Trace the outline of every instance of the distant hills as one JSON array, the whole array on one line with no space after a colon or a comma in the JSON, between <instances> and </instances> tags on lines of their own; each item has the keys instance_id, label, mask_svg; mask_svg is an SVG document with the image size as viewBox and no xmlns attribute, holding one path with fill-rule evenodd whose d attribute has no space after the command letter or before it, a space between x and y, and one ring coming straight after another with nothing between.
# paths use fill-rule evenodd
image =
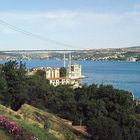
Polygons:
<instances>
[{"instance_id":1,"label":"distant hills","mask_svg":"<svg viewBox=\"0 0 140 140\"><path fill-rule=\"evenodd\" d=\"M77 50L57 50L53 51L49 50L24 50L4 51L0 51L0 60L52 60L50 59L57 60L63 60L64 55L64 52L68 55L71 53L73 60L85 60L102 61L129 61L130 58L135 59L134 61L140 61L140 46L131 46L133 47L119 48L109 48L95 49ZM68 58L68 56L66 57Z\"/></svg>"},{"instance_id":2,"label":"distant hills","mask_svg":"<svg viewBox=\"0 0 140 140\"><path fill-rule=\"evenodd\" d=\"M140 46L136 46L132 47L128 47L127 49L136 49L140 50Z\"/></svg>"},{"instance_id":3,"label":"distant hills","mask_svg":"<svg viewBox=\"0 0 140 140\"><path fill-rule=\"evenodd\" d=\"M0 50L0 55L6 55L8 53L12 54L21 53L34 53L38 52L38 54L41 53L45 52L43 53L52 52L52 53L59 52L66 52L64 51L73 52L90 51L95 50L93 51L97 51L101 50L99 51L104 50L140 50L140 46L132 46L130 47L115 48L97 48L91 49L93 48L87 49L63 49L59 50L51 49L53 50L47 49L49 50L45 49L47 50L42 49L44 50L9 50L5 51L7 50L3 51L5 50Z\"/></svg>"}]
</instances>

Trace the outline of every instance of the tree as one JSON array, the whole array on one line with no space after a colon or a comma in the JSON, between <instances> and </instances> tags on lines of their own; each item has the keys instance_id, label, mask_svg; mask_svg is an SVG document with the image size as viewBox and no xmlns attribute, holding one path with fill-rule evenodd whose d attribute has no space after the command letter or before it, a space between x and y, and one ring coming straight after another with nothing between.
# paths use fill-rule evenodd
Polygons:
<instances>
[{"instance_id":1,"label":"tree","mask_svg":"<svg viewBox=\"0 0 140 140\"><path fill-rule=\"evenodd\" d=\"M2 75L1 71L0 74L0 103L4 105L6 105L7 101L7 99L5 98L7 91L7 81L5 79L4 75Z\"/></svg>"},{"instance_id":2,"label":"tree","mask_svg":"<svg viewBox=\"0 0 140 140\"><path fill-rule=\"evenodd\" d=\"M21 105L22 104L25 102L27 94L26 95L27 91L27 87L26 89L27 86L25 73L26 73L25 63L24 65L22 62L19 63L15 61L9 61L5 63L2 67L2 73L1 73L4 77L6 81L7 85L7 89L6 96L7 97L6 101L6 105L11 107L12 109L17 110Z\"/></svg>"},{"instance_id":3,"label":"tree","mask_svg":"<svg viewBox=\"0 0 140 140\"><path fill-rule=\"evenodd\" d=\"M38 70L35 74L36 79L37 77L41 79L45 79L46 78L46 74L45 71L41 70Z\"/></svg>"},{"instance_id":4,"label":"tree","mask_svg":"<svg viewBox=\"0 0 140 140\"><path fill-rule=\"evenodd\" d=\"M28 96L27 103L32 104L32 105L40 108L43 109L46 107L47 98L47 94L48 94L50 87L49 82L46 78L45 80L45 72L41 70L40 70L35 73L36 74L30 77L28 77L27 84L28 84L27 88L28 90L27 92Z\"/></svg>"},{"instance_id":5,"label":"tree","mask_svg":"<svg viewBox=\"0 0 140 140\"><path fill-rule=\"evenodd\" d=\"M120 127L118 123L112 119L105 117L101 116L103 117L94 118L90 119L93 120L88 124L90 129L90 133L92 134L92 140L122 140L121 128Z\"/></svg>"},{"instance_id":6,"label":"tree","mask_svg":"<svg viewBox=\"0 0 140 140\"><path fill-rule=\"evenodd\" d=\"M61 67L60 70L60 77L66 77L66 75L67 71L65 67Z\"/></svg>"},{"instance_id":7,"label":"tree","mask_svg":"<svg viewBox=\"0 0 140 140\"><path fill-rule=\"evenodd\" d=\"M140 114L140 104L137 104L135 108L135 112L139 114Z\"/></svg>"}]
</instances>

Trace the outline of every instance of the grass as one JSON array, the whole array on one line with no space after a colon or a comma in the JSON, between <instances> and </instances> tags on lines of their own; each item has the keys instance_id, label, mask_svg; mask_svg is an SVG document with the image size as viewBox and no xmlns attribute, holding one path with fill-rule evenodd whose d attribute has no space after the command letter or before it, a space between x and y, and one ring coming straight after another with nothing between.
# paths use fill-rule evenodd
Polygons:
<instances>
[{"instance_id":1,"label":"grass","mask_svg":"<svg viewBox=\"0 0 140 140\"><path fill-rule=\"evenodd\" d=\"M28 134L28 135L32 136L32 135L37 137L38 138L40 139L38 140L57 140L59 139L55 138L55 136L50 135L45 129L41 128L35 124L31 124L33 125L27 123L24 121L20 119L18 119L10 115L5 115L7 118L13 121L20 126L21 126L24 131L24 133ZM13 139L9 139L7 140L11 140ZM6 139L1 139L4 140ZM1 134L0 136L1 138Z\"/></svg>"},{"instance_id":2,"label":"grass","mask_svg":"<svg viewBox=\"0 0 140 140\"><path fill-rule=\"evenodd\" d=\"M66 126L65 125L61 120L60 122L60 118L51 113L48 112L34 107L27 104L24 104L19 110L18 112L24 116L27 117L25 116L30 116L31 120L39 123L39 124L44 126L44 121L45 123L46 119L49 121L50 125L50 130L49 132L55 136L62 140L67 139L65 140L70 140L66 137L70 137L67 135L73 135L74 139L76 140L78 139L74 133Z\"/></svg>"},{"instance_id":3,"label":"grass","mask_svg":"<svg viewBox=\"0 0 140 140\"><path fill-rule=\"evenodd\" d=\"M15 120L15 121L18 125L22 126L23 129L26 130L27 133L32 134L38 138L40 139L38 140L59 140L53 136L52 136L49 134L48 134L46 130L42 128L39 128L39 127L35 125L31 125L27 124L24 122L20 120Z\"/></svg>"},{"instance_id":4,"label":"grass","mask_svg":"<svg viewBox=\"0 0 140 140\"><path fill-rule=\"evenodd\" d=\"M39 140L79 140L78 136L77 138L76 136L71 129L62 122L59 117L58 117L53 114L43 110L41 110L32 106L25 104L18 110L20 111L16 112L2 105L0 105L0 114L3 114L11 120L12 120L22 127L25 131L28 134L33 135L39 138ZM46 122L46 118L48 120L50 124L49 129L44 129L44 123Z\"/></svg>"},{"instance_id":5,"label":"grass","mask_svg":"<svg viewBox=\"0 0 140 140\"><path fill-rule=\"evenodd\" d=\"M0 140L13 140L11 137L5 130L1 129L0 130Z\"/></svg>"},{"instance_id":6,"label":"grass","mask_svg":"<svg viewBox=\"0 0 140 140\"><path fill-rule=\"evenodd\" d=\"M24 121L24 116L12 110L1 105L0 106L0 114L6 116L9 120L13 121L17 124L22 127L25 133L31 136L32 136L32 135L37 137L38 138L40 139L38 140L58 140L55 136L48 133L49 132L44 129L45 128L40 128L42 127L44 126L42 124L41 127L40 126L40 124L33 120L29 118L28 119L26 118ZM9 134L5 132L7 131L3 130L0 129L1 130L0 133L0 140L12 140L14 139L10 138ZM26 116L28 117L30 116Z\"/></svg>"}]
</instances>

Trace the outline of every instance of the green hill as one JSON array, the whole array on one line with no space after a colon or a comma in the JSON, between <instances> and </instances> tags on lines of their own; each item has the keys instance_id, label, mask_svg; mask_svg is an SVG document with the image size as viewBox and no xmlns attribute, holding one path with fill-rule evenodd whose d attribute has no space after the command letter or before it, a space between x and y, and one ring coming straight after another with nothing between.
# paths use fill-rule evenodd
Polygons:
<instances>
[{"instance_id":1,"label":"green hill","mask_svg":"<svg viewBox=\"0 0 140 140\"><path fill-rule=\"evenodd\" d=\"M0 105L0 114L5 116L7 118L13 122L15 122L17 125L21 126L25 134L30 136L34 136L38 138L40 139L38 140L59 140L55 135L49 134L50 133L43 128L39 126L41 125L33 120L31 120L29 116L25 116L28 118L26 118L22 115L17 112L14 111L9 108L4 107L6 106ZM8 139L6 140L12 140L7 132L4 132L4 129L0 129L1 130L0 132L3 138L2 140Z\"/></svg>"},{"instance_id":2,"label":"green hill","mask_svg":"<svg viewBox=\"0 0 140 140\"><path fill-rule=\"evenodd\" d=\"M0 140L13 140L10 135L6 132L4 130L0 129Z\"/></svg>"},{"instance_id":3,"label":"green hill","mask_svg":"<svg viewBox=\"0 0 140 140\"><path fill-rule=\"evenodd\" d=\"M72 126L65 123L64 120L58 117L53 114L49 113L46 111L41 110L29 105L25 104L16 112L14 111L9 108L4 107L6 106L0 105L0 114L4 115L5 116L9 119L15 122L23 128L27 133L35 136L39 138L39 140L73 140L84 139L84 136L85 138L87 134L79 131L72 127ZM9 134L0 129L0 134L2 138L3 136L3 140L12 140L9 135ZM44 126L46 126L46 129L44 129Z\"/></svg>"}]
</instances>

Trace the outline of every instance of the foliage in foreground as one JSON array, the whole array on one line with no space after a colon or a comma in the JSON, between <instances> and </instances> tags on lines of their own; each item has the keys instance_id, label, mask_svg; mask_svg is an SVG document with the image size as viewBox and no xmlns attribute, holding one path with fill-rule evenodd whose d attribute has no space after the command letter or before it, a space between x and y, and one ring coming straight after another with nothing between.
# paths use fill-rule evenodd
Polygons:
<instances>
[{"instance_id":1,"label":"foliage in foreground","mask_svg":"<svg viewBox=\"0 0 140 140\"><path fill-rule=\"evenodd\" d=\"M17 123L12 122L9 120L4 116L0 115L0 128L6 129L9 133L10 134L14 137L16 138L20 136L21 132L21 127L16 124Z\"/></svg>"},{"instance_id":2,"label":"foliage in foreground","mask_svg":"<svg viewBox=\"0 0 140 140\"><path fill-rule=\"evenodd\" d=\"M37 126L30 125L25 123L25 122L22 121L17 119L13 121L10 121L14 118L11 116L10 115L11 120L10 120L6 117L1 115L0 118L0 129L2 129L9 133L10 136L11 134L11 137L15 140L58 140L55 137L51 136L46 133L46 130L42 129Z\"/></svg>"},{"instance_id":3,"label":"foliage in foreground","mask_svg":"<svg viewBox=\"0 0 140 140\"><path fill-rule=\"evenodd\" d=\"M1 129L0 130L0 139L3 140L13 140L13 138L11 138L11 137L5 130Z\"/></svg>"},{"instance_id":4,"label":"foliage in foreground","mask_svg":"<svg viewBox=\"0 0 140 140\"><path fill-rule=\"evenodd\" d=\"M136 140L140 140L140 119L135 115L135 111L140 109L136 105L132 98L132 94L126 91L122 90L115 89L111 86L107 85L97 85L93 84L88 86L86 85L81 88L76 89L72 89L67 86L62 86L54 87L49 85L47 80L38 74L32 77L26 77L25 65L21 63L19 64L15 61L10 61L3 65L0 71L0 103L5 104L3 105L9 106L16 111L24 102L31 104L36 107L44 109L49 108L50 111L59 115L60 116L70 120L75 124L80 124L88 126L88 130L92 136L92 140Z\"/></svg>"},{"instance_id":5,"label":"foliage in foreground","mask_svg":"<svg viewBox=\"0 0 140 140\"><path fill-rule=\"evenodd\" d=\"M13 111L12 110L1 105L0 106L0 114L3 114L1 115L0 116L0 130L3 130L3 133L5 130L5 134L4 132L3 137L6 136L8 137L8 140L14 139L15 140L57 140L57 138L53 135L49 134L45 129L41 127L40 129L39 124L34 121L29 120L30 116L28 116L28 119L23 117L20 113ZM11 135L11 139L9 138Z\"/></svg>"}]
</instances>

